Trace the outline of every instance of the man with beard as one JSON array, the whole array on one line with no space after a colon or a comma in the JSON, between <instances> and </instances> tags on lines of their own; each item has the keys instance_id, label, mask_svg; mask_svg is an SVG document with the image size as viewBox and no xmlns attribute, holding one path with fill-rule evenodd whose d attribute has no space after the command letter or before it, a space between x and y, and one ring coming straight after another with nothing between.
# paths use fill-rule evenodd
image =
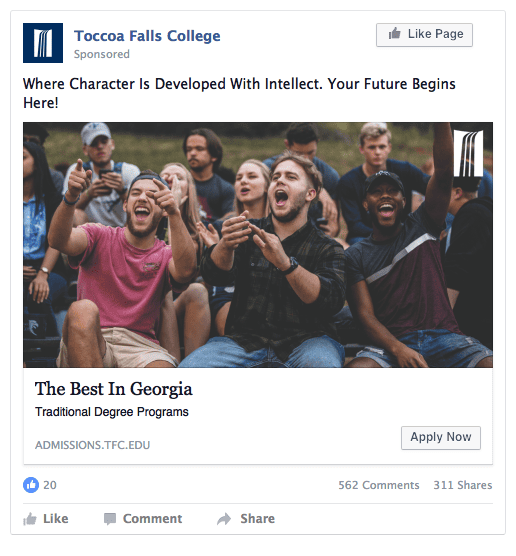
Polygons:
<instances>
[{"instance_id":1,"label":"man with beard","mask_svg":"<svg viewBox=\"0 0 516 556\"><path fill-rule=\"evenodd\" d=\"M450 124L438 123L434 125L434 150L435 172L428 185L425 202L402 223L401 219L406 200L404 186L397 175L385 170L367 178L363 206L370 215L373 227L372 235L346 250L346 268L350 287L349 304L356 318L374 345L359 352L349 367L492 367L492 352L475 339L463 335L459 329L449 302L440 258L439 239L450 203L453 175L453 143Z\"/></svg>"},{"instance_id":2,"label":"man with beard","mask_svg":"<svg viewBox=\"0 0 516 556\"><path fill-rule=\"evenodd\" d=\"M206 215L206 220L213 221L219 219L234 210L234 200L235 192L233 186L222 178L216 173L220 166L223 154L222 144L219 138L212 130L205 128L199 128L189 132L183 140L183 150L188 162L196 187L198 199Z\"/></svg>"},{"instance_id":3,"label":"man with beard","mask_svg":"<svg viewBox=\"0 0 516 556\"><path fill-rule=\"evenodd\" d=\"M337 186L339 179L339 175L335 169L316 156L319 140L319 135L315 124L309 123L292 123L287 130L284 143L287 150L304 157L313 162L322 175L323 187L318 196L318 202L311 205L309 212L309 217L316 226L319 219L318 227L332 237L336 237L340 231L338 206L336 202L337 198ZM270 168L274 162L280 155L276 155L265 160L264 163ZM326 223L320 221L324 219Z\"/></svg>"},{"instance_id":4,"label":"man with beard","mask_svg":"<svg viewBox=\"0 0 516 556\"><path fill-rule=\"evenodd\" d=\"M264 219L248 221L246 211L239 216L227 220L223 223L221 240L207 251L201 263L201 272L206 282L220 287L235 282L234 296L227 319L224 337L213 338L204 346L195 351L181 363L181 367L254 367L258 366L303 367L341 367L345 349L336 341L337 335L332 316L342 308L345 298L344 251L340 245L315 227L307 218L309 206L316 198L322 186L321 175L313 163L304 157L289 153L278 158L271 168L272 181L268 191L271 214Z\"/></svg>"},{"instance_id":5,"label":"man with beard","mask_svg":"<svg viewBox=\"0 0 516 556\"><path fill-rule=\"evenodd\" d=\"M53 218L49 232L49 242L51 246L68 255L71 267L80 268L78 287L78 301L71 305L64 322L60 354L57 362L59 367L168 367L177 366L177 362L158 342L155 329L159 316L161 302L170 288L180 291L186 288L196 271L196 255L194 245L181 217L180 210L180 186L175 179L171 192L158 175L150 171L143 172L131 182L123 208L127 215L127 226L114 228L97 224L87 224L73 229L75 206L90 185L92 172L84 170L82 161L78 160L75 169L70 174L67 191ZM159 221L168 215L170 246L155 237Z\"/></svg>"}]
</instances>

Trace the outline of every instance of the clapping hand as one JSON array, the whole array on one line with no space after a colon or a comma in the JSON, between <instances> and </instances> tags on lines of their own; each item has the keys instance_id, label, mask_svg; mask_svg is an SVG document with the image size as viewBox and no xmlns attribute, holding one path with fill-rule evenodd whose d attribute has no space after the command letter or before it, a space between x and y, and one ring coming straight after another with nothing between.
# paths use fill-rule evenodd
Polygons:
<instances>
[{"instance_id":1,"label":"clapping hand","mask_svg":"<svg viewBox=\"0 0 516 556\"><path fill-rule=\"evenodd\" d=\"M248 240L251 230L249 222L247 221L248 211L244 211L242 214L236 217L230 218L224 221L221 232L222 234L221 244L228 249L234 250L242 243Z\"/></svg>"},{"instance_id":2,"label":"clapping hand","mask_svg":"<svg viewBox=\"0 0 516 556\"><path fill-rule=\"evenodd\" d=\"M208 230L202 222L198 222L196 225L196 228L204 243L208 248L215 244L219 242L219 236L216 230L212 224L208 224Z\"/></svg>"},{"instance_id":3,"label":"clapping hand","mask_svg":"<svg viewBox=\"0 0 516 556\"><path fill-rule=\"evenodd\" d=\"M289 269L291 265L290 259L286 254L280 240L276 235L268 233L252 224L248 224L254 234L253 240L260 249L267 260L281 271L284 271Z\"/></svg>"}]
</instances>

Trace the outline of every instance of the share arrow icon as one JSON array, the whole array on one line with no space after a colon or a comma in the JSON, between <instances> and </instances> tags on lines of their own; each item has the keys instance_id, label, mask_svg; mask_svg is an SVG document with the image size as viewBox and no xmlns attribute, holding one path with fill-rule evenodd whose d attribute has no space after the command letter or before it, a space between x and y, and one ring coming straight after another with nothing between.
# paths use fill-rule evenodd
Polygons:
<instances>
[{"instance_id":1,"label":"share arrow icon","mask_svg":"<svg viewBox=\"0 0 516 556\"><path fill-rule=\"evenodd\" d=\"M226 513L225 512L225 516L219 518L217 525L219 525L222 521L226 526L231 519L230 516Z\"/></svg>"}]
</instances>

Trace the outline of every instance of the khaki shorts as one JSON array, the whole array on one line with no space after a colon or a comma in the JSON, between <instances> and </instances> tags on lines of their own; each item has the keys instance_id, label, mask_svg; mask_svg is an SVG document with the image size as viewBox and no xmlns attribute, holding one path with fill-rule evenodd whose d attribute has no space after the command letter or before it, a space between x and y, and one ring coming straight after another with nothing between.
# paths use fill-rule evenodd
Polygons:
<instances>
[{"instance_id":1,"label":"khaki shorts","mask_svg":"<svg viewBox=\"0 0 516 556\"><path fill-rule=\"evenodd\" d=\"M101 332L106 343L106 352L103 358L103 364L104 368L142 368L155 361L163 361L170 362L173 367L178 367L178 362L169 352L159 345L127 329L114 327L116 328L110 328L102 329ZM58 367L65 368L69 367L67 355L67 349L62 339L61 341L60 352L56 362Z\"/></svg>"}]
</instances>

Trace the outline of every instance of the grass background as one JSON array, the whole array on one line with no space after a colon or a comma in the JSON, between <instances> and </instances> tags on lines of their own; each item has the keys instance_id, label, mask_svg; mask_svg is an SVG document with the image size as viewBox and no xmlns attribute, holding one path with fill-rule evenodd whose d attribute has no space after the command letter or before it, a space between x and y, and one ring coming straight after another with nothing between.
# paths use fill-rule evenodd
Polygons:
<instances>
[{"instance_id":1,"label":"grass background","mask_svg":"<svg viewBox=\"0 0 516 556\"><path fill-rule=\"evenodd\" d=\"M134 124L134 131L128 132L123 130L124 124L112 124L108 122L115 142L114 160L136 164L141 170L150 169L159 173L165 164L172 162L180 162L187 166L186 159L182 151L183 131L174 134L174 124L167 124L170 134L164 136L163 131L164 124L156 124L157 131L161 133L152 133L152 124L139 124L145 128L145 133L138 131L138 124ZM358 138L363 122L352 123L316 123L321 137L318 147L317 156L334 168L341 175L363 163L363 158L358 149ZM236 172L242 162L250 158L262 160L280 153L284 150L284 135L253 137L224 134L224 124L210 123L196 123L186 128L209 127L218 134L222 142L224 150L222 165ZM408 161L419 167L432 155L433 132L428 124L398 124L388 123L392 135L392 150L389 158ZM85 122L64 124L48 123L43 124L50 134L45 143L45 148L50 167L54 167L58 164L70 165L83 155L81 146L80 131ZM484 147L484 166L493 174L493 153ZM467 130L475 125L456 124L458 129ZM343 221L341 237L345 238L347 231ZM178 124L183 130L186 124Z\"/></svg>"}]
</instances>

